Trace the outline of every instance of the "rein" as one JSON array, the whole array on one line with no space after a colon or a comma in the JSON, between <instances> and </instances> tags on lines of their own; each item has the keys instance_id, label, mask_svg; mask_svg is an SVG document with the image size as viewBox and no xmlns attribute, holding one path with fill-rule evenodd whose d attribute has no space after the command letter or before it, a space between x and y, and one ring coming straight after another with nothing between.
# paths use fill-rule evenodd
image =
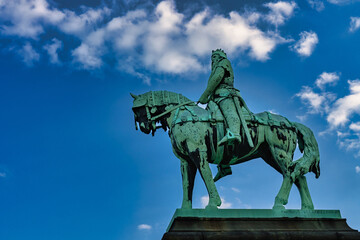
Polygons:
<instances>
[{"instance_id":1,"label":"rein","mask_svg":"<svg viewBox=\"0 0 360 240\"><path fill-rule=\"evenodd\" d=\"M153 121L173 111L177 109L182 106L192 103L195 103L192 101L188 101L177 105L173 107L158 115L151 118L149 119L152 121Z\"/></svg>"}]
</instances>

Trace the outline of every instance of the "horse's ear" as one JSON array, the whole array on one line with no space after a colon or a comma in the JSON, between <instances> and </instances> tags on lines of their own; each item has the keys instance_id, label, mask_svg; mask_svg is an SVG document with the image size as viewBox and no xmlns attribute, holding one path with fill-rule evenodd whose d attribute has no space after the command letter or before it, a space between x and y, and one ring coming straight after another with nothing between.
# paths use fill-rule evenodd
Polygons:
<instances>
[{"instance_id":1,"label":"horse's ear","mask_svg":"<svg viewBox=\"0 0 360 240\"><path fill-rule=\"evenodd\" d=\"M138 98L138 95L136 95L132 93L129 94L135 99Z\"/></svg>"}]
</instances>

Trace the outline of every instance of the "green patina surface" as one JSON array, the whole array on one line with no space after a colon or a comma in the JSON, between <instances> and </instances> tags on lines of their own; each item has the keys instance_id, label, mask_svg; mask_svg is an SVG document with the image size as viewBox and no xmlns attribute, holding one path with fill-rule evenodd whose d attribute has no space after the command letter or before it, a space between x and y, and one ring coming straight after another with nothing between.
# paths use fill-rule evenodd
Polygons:
<instances>
[{"instance_id":1,"label":"green patina surface","mask_svg":"<svg viewBox=\"0 0 360 240\"><path fill-rule=\"evenodd\" d=\"M339 210L309 210L287 209L280 210L264 209L214 209L210 210L204 209L176 209L171 221L167 229L168 232L175 218L179 217L183 217L210 218L232 218L236 219L247 218L313 218L322 219L326 218L337 219L341 219L341 215Z\"/></svg>"},{"instance_id":2,"label":"green patina surface","mask_svg":"<svg viewBox=\"0 0 360 240\"><path fill-rule=\"evenodd\" d=\"M288 201L290 190L294 184L298 189L301 199L301 209L305 211L314 209L305 174L312 171L318 178L320 174L319 162L320 158L318 145L313 133L310 129L302 124L290 121L285 117L267 112L255 114L250 111L240 93L234 86L234 74L231 64L223 50L218 49L212 52L211 72L206 89L202 94L198 102L208 105L204 110L194 102L180 94L166 91L153 91L138 95L131 94L134 99L133 107L136 129L139 125L141 132L154 135L158 127L168 131L175 156L180 159L183 188L183 194L182 209L191 209L194 183L196 173L199 172L206 186L209 196L209 202L206 208L211 211L221 205L221 200L214 182L232 173L231 165L239 164L257 158L261 158L283 176L283 181L272 208L281 212ZM300 159L292 161L297 144L303 155ZM214 178L208 163L217 164L218 172Z\"/></svg>"}]
</instances>

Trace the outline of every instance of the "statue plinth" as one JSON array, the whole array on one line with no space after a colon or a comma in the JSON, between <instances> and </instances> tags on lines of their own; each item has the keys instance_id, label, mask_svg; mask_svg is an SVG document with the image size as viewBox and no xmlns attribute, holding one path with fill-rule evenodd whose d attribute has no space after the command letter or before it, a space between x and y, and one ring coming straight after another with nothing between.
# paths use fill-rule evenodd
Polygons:
<instances>
[{"instance_id":1,"label":"statue plinth","mask_svg":"<svg viewBox=\"0 0 360 240\"><path fill-rule=\"evenodd\" d=\"M360 239L360 233L352 229L347 225L346 219L341 218L340 210L298 210L286 209L282 210L260 209L216 209L212 210L204 209L177 209L162 240L176 240L193 239L210 240L219 239L223 240L248 239Z\"/></svg>"}]
</instances>

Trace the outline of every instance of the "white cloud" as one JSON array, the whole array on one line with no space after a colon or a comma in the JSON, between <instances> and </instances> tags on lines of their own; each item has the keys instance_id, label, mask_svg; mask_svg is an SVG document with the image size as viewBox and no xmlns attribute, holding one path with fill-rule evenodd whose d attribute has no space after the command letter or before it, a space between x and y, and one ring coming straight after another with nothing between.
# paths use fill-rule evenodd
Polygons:
<instances>
[{"instance_id":1,"label":"white cloud","mask_svg":"<svg viewBox=\"0 0 360 240\"><path fill-rule=\"evenodd\" d=\"M350 17L351 20L350 23L349 31L352 32L354 32L360 28L360 17Z\"/></svg>"},{"instance_id":2,"label":"white cloud","mask_svg":"<svg viewBox=\"0 0 360 240\"><path fill-rule=\"evenodd\" d=\"M320 12L321 11L325 8L323 1L319 0L308 0L309 5L314 9L315 9Z\"/></svg>"},{"instance_id":3,"label":"white cloud","mask_svg":"<svg viewBox=\"0 0 360 240\"><path fill-rule=\"evenodd\" d=\"M147 224L140 224L140 226L139 224L137 228L140 230L151 230L152 228L152 226Z\"/></svg>"},{"instance_id":4,"label":"white cloud","mask_svg":"<svg viewBox=\"0 0 360 240\"><path fill-rule=\"evenodd\" d=\"M146 32L149 24L150 23L146 20L147 14L144 10L138 10L134 11L130 11L125 15L121 17L114 17L111 21L107 23L106 28L107 33L109 37L114 39L113 44L116 50L131 49L137 45L141 36Z\"/></svg>"},{"instance_id":5,"label":"white cloud","mask_svg":"<svg viewBox=\"0 0 360 240\"><path fill-rule=\"evenodd\" d=\"M231 186L231 190L237 193L240 193L240 190L238 188L232 187Z\"/></svg>"},{"instance_id":6,"label":"white cloud","mask_svg":"<svg viewBox=\"0 0 360 240\"><path fill-rule=\"evenodd\" d=\"M360 122L355 122L357 123L352 123L349 125L349 129L350 129L356 132L360 132Z\"/></svg>"},{"instance_id":7,"label":"white cloud","mask_svg":"<svg viewBox=\"0 0 360 240\"><path fill-rule=\"evenodd\" d=\"M225 49L230 54L234 53L238 51L250 50L250 56L258 60L263 61L269 59L269 53L273 51L276 45L284 41L277 35L263 32L254 26L250 25L247 19L235 12L231 12L228 18L217 15L211 18L207 10L196 15L185 25L186 27L187 41L191 49L193 49L195 54L199 56L203 56L208 53L211 49L215 49L219 46L226 46Z\"/></svg>"},{"instance_id":8,"label":"white cloud","mask_svg":"<svg viewBox=\"0 0 360 240\"><path fill-rule=\"evenodd\" d=\"M70 50L73 61L77 67L91 70L100 68L107 64L112 64L122 66L128 63L128 56L132 57L133 66L129 66L132 70L127 71L142 79L146 84L150 84L150 78L144 78L144 72L140 72L140 69L158 73L170 73L201 72L208 68L202 64L214 48L222 47L230 55L246 55L253 59L260 61L267 61L277 45L285 43L290 41L280 36L278 31L274 32L264 29L260 29L257 25L260 19L265 17L274 24L281 25L294 14L295 2L287 2L283 1L265 4L269 10L269 14L263 14L256 11L247 11L242 14L234 11L226 15L220 15L207 8L203 11L186 16L177 10L173 1L169 0L160 1L151 11L151 8L128 11L122 16L110 16L114 13L106 6L96 8L82 7L77 11L53 7L48 0L13 0L6 4L1 2L0 13L0 29L2 35L14 35L20 37L16 40L21 42L23 38L31 38L39 42L48 29L55 33L58 39L43 47L49 56L50 63L59 64L58 52L62 45L68 39L75 43L80 41L79 45ZM41 56L33 54L33 62ZM125 66L116 68L123 70ZM33 49L36 53L41 52Z\"/></svg>"},{"instance_id":9,"label":"white cloud","mask_svg":"<svg viewBox=\"0 0 360 240\"><path fill-rule=\"evenodd\" d=\"M28 66L32 66L35 62L39 61L40 57L40 54L37 52L36 51L29 42L26 42L24 46L19 50L18 49L18 54L22 57L22 61Z\"/></svg>"},{"instance_id":10,"label":"white cloud","mask_svg":"<svg viewBox=\"0 0 360 240\"><path fill-rule=\"evenodd\" d=\"M102 66L103 63L101 58L101 54L100 50L89 45L85 43L82 43L79 47L74 50L73 50L72 54L75 62L81 63L83 68L86 69L96 69Z\"/></svg>"},{"instance_id":11,"label":"white cloud","mask_svg":"<svg viewBox=\"0 0 360 240\"><path fill-rule=\"evenodd\" d=\"M202 196L201 199L200 198L202 208L205 208L207 205L209 201L209 196L205 195L207 196Z\"/></svg>"},{"instance_id":12,"label":"white cloud","mask_svg":"<svg viewBox=\"0 0 360 240\"><path fill-rule=\"evenodd\" d=\"M149 69L153 71L169 73L199 72L205 69L199 60L213 50L221 46L226 46L225 51L229 54L241 52L249 50L249 56L257 60L264 61L269 59L269 54L274 50L276 45L287 41L277 34L269 32L264 32L252 25L259 17L256 12L242 16L235 12L231 12L228 18L220 15L211 16L207 10L197 13L187 21L184 16L176 10L173 1L163 1L158 4L154 10L152 20L148 20L148 13L143 10L130 11L124 16L114 18L96 32L103 31L97 36L103 43L93 44L87 35L82 44L73 53L76 62L80 62L87 69L102 67L101 61L104 50L104 43L110 42L114 49L116 54L121 55L125 53L137 58L136 64L143 63ZM128 63L128 59L119 59L119 66ZM138 74L133 65L131 72ZM136 48L140 49L141 53L133 51ZM150 84L149 79L146 79L145 83Z\"/></svg>"},{"instance_id":13,"label":"white cloud","mask_svg":"<svg viewBox=\"0 0 360 240\"><path fill-rule=\"evenodd\" d=\"M67 10L60 10L50 7L47 0L12 0L1 6L0 11L0 16L1 32L6 35L13 35L36 39L41 34L45 32L44 28L48 26L53 26L58 27L58 29L65 33L79 36L83 35L92 30L97 26L95 24L104 19L104 17L109 15L111 11L106 7L96 9L90 8L82 7L83 14L78 14L73 11Z\"/></svg>"},{"instance_id":14,"label":"white cloud","mask_svg":"<svg viewBox=\"0 0 360 240\"><path fill-rule=\"evenodd\" d=\"M350 94L344 97L337 100L334 104L327 118L327 120L331 126L332 127L344 126L349 120L349 118L352 114L356 113L360 114L360 80L356 80L350 81L349 79L348 83L349 83Z\"/></svg>"},{"instance_id":15,"label":"white cloud","mask_svg":"<svg viewBox=\"0 0 360 240\"><path fill-rule=\"evenodd\" d=\"M0 172L0 177L5 178L7 176L5 172Z\"/></svg>"},{"instance_id":16,"label":"white cloud","mask_svg":"<svg viewBox=\"0 0 360 240\"><path fill-rule=\"evenodd\" d=\"M47 1L45 0L13 0L7 2L1 6L0 11L0 23L2 23L1 32L6 35L14 35L22 37L37 38L39 34L44 33L44 25L49 24L57 24L64 19L65 15L64 13L56 9L51 9Z\"/></svg>"},{"instance_id":17,"label":"white cloud","mask_svg":"<svg viewBox=\"0 0 360 240\"><path fill-rule=\"evenodd\" d=\"M311 31L310 32L304 31L300 33L300 40L292 47L294 51L296 51L300 56L307 57L311 55L315 48L315 47L319 41L316 33Z\"/></svg>"},{"instance_id":18,"label":"white cloud","mask_svg":"<svg viewBox=\"0 0 360 240\"><path fill-rule=\"evenodd\" d=\"M220 207L218 208L223 209L227 209L232 208L232 204L233 205L231 202L227 202L224 198L221 198L222 203Z\"/></svg>"},{"instance_id":19,"label":"white cloud","mask_svg":"<svg viewBox=\"0 0 360 240\"><path fill-rule=\"evenodd\" d=\"M356 166L355 168L355 172L358 173L360 173L360 166Z\"/></svg>"},{"instance_id":20,"label":"white cloud","mask_svg":"<svg viewBox=\"0 0 360 240\"><path fill-rule=\"evenodd\" d=\"M231 208L233 204L231 202L227 202L224 198L221 198L222 203L220 207L218 208L222 209L226 209ZM202 195L201 200L200 198L202 208L205 208L208 204L209 200L209 196L207 195L203 196Z\"/></svg>"},{"instance_id":21,"label":"white cloud","mask_svg":"<svg viewBox=\"0 0 360 240\"><path fill-rule=\"evenodd\" d=\"M309 107L309 113L323 113L328 111L329 109L329 103L335 99L334 95L330 93L325 92L319 93L314 92L312 88L307 86L303 86L302 90L298 93L295 95L298 97ZM304 117L299 117L302 118Z\"/></svg>"},{"instance_id":22,"label":"white cloud","mask_svg":"<svg viewBox=\"0 0 360 240\"><path fill-rule=\"evenodd\" d=\"M274 2L266 3L265 6L269 8L270 12L265 16L265 19L276 26L283 25L287 19L291 17L293 14L294 10L297 6L295 2L293 0L292 2L278 1L279 2Z\"/></svg>"},{"instance_id":23,"label":"white cloud","mask_svg":"<svg viewBox=\"0 0 360 240\"><path fill-rule=\"evenodd\" d=\"M323 90L326 84L335 85L336 83L339 79L339 74L335 72L323 72L323 73L319 75L320 76L316 79L315 83L319 88Z\"/></svg>"},{"instance_id":24,"label":"white cloud","mask_svg":"<svg viewBox=\"0 0 360 240\"><path fill-rule=\"evenodd\" d=\"M51 63L55 64L59 64L60 62L58 56L58 49L59 51L62 47L62 42L55 38L53 40L52 38L52 43L50 44L45 45L44 48L47 52L49 56L50 60Z\"/></svg>"}]
</instances>

